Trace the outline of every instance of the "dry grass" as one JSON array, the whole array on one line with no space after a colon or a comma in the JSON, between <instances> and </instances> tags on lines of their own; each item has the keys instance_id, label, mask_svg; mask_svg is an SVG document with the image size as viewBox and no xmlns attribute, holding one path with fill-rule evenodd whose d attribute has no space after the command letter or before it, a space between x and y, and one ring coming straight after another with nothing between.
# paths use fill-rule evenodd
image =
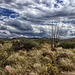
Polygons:
<instances>
[{"instance_id":1,"label":"dry grass","mask_svg":"<svg viewBox=\"0 0 75 75\"><path fill-rule=\"evenodd\" d=\"M75 75L75 71L73 72L62 72L61 75Z\"/></svg>"},{"instance_id":2,"label":"dry grass","mask_svg":"<svg viewBox=\"0 0 75 75\"><path fill-rule=\"evenodd\" d=\"M59 75L73 75L75 74L74 70L75 72L75 49L64 49L60 47L56 48L57 52L53 51L51 51L51 49L50 44L44 43L43 45L42 43L42 48L40 49L34 49L34 48L28 52L27 52L24 50L20 50L16 52L15 53L13 49L12 51L12 43L11 42L5 43L1 49L0 47L0 74L3 75L8 75L8 73L5 68L7 65L12 67L12 68L16 69L16 74L19 75L26 75L30 74L37 75L48 75L47 67L44 65L51 64L52 70L54 67L55 66L59 71L60 72L62 73ZM57 63L56 59L59 55L60 59L57 61L60 63ZM66 54L67 57L63 57L62 54ZM44 54L46 53L46 54L44 57L43 54ZM58 74L53 73L56 75ZM56 71L51 71L54 72ZM3 67L2 65L3 63ZM66 72L63 72L64 71Z\"/></svg>"}]
</instances>

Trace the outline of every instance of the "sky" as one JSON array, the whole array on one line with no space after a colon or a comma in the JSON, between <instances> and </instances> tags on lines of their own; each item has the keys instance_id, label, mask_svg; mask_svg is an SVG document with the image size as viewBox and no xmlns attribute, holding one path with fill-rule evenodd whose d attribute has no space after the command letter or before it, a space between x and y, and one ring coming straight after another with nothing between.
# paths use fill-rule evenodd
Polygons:
<instances>
[{"instance_id":1,"label":"sky","mask_svg":"<svg viewBox=\"0 0 75 75\"><path fill-rule=\"evenodd\" d=\"M53 27L57 25L59 29L59 32L60 38L75 38L75 0L0 0L0 38L9 38L22 37L31 38L35 37L39 38L44 37L51 37L52 27L53 24Z\"/></svg>"}]
</instances>

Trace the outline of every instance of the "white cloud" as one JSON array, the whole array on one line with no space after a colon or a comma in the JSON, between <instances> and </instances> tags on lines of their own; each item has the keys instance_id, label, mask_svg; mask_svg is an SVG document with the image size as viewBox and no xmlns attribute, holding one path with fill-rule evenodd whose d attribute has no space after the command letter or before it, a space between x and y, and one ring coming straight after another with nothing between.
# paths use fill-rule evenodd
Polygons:
<instances>
[{"instance_id":1,"label":"white cloud","mask_svg":"<svg viewBox=\"0 0 75 75\"><path fill-rule=\"evenodd\" d=\"M4 31L8 30L6 31L10 32L8 33L7 34L11 33L9 34L15 36L33 36L35 35L40 37L40 36L42 37L50 35L48 34L49 30L50 30L52 29L47 26L49 25L45 25L41 24L45 21L47 21L47 22L53 19L55 20L53 21L57 21L61 20L62 22L62 18L58 18L60 17L64 17L63 20L63 22L65 17L65 21L71 20L75 19L75 18L73 18L75 15L75 9L74 4L75 6L75 0L0 0L0 7L1 7L5 8L10 9L20 14L20 17L18 18L13 19L9 17L10 18L4 19L5 20L0 22L6 27L8 28ZM67 36L72 36L72 35L71 34L74 34L74 31L75 26L73 26L72 21L68 22L71 24L65 23L63 23L63 27L61 23L60 26L59 24L61 32L59 33L63 33L61 35L63 34L63 36L67 34ZM1 16L0 19L3 19L4 17L5 16ZM73 38L75 36L73 35L73 36ZM73 23L75 24L74 21ZM1 32L0 34L2 34ZM11 37L13 36L9 36Z\"/></svg>"}]
</instances>

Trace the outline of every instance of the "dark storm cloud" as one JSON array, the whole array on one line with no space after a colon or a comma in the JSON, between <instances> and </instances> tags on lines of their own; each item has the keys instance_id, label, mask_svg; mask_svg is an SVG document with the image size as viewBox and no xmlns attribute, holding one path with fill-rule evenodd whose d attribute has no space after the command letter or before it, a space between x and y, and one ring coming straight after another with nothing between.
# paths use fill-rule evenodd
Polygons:
<instances>
[{"instance_id":1,"label":"dark storm cloud","mask_svg":"<svg viewBox=\"0 0 75 75\"><path fill-rule=\"evenodd\" d=\"M14 21L10 21L6 23L6 24L16 28L16 29L24 31L32 30L32 29L31 25L27 25L26 23L21 23L21 22L17 20L12 20Z\"/></svg>"},{"instance_id":2,"label":"dark storm cloud","mask_svg":"<svg viewBox=\"0 0 75 75\"><path fill-rule=\"evenodd\" d=\"M14 0L4 0L4 2L8 4L9 3L14 2Z\"/></svg>"}]
</instances>

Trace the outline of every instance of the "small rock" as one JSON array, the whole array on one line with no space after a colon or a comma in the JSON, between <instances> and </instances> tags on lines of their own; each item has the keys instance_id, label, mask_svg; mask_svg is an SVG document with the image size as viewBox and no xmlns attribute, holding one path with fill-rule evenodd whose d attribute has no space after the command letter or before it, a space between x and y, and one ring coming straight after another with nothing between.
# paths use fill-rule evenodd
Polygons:
<instances>
[{"instance_id":1,"label":"small rock","mask_svg":"<svg viewBox=\"0 0 75 75\"><path fill-rule=\"evenodd\" d=\"M4 47L3 46L0 42L0 47Z\"/></svg>"},{"instance_id":2,"label":"small rock","mask_svg":"<svg viewBox=\"0 0 75 75\"><path fill-rule=\"evenodd\" d=\"M16 75L16 69L15 69L12 67L8 65L5 67L5 68L9 74L10 75Z\"/></svg>"},{"instance_id":3,"label":"small rock","mask_svg":"<svg viewBox=\"0 0 75 75\"><path fill-rule=\"evenodd\" d=\"M28 74L30 75L39 75L36 73L32 72L30 73Z\"/></svg>"},{"instance_id":4,"label":"small rock","mask_svg":"<svg viewBox=\"0 0 75 75\"><path fill-rule=\"evenodd\" d=\"M35 62L34 67L41 67L41 64L37 63L36 64Z\"/></svg>"}]
</instances>

